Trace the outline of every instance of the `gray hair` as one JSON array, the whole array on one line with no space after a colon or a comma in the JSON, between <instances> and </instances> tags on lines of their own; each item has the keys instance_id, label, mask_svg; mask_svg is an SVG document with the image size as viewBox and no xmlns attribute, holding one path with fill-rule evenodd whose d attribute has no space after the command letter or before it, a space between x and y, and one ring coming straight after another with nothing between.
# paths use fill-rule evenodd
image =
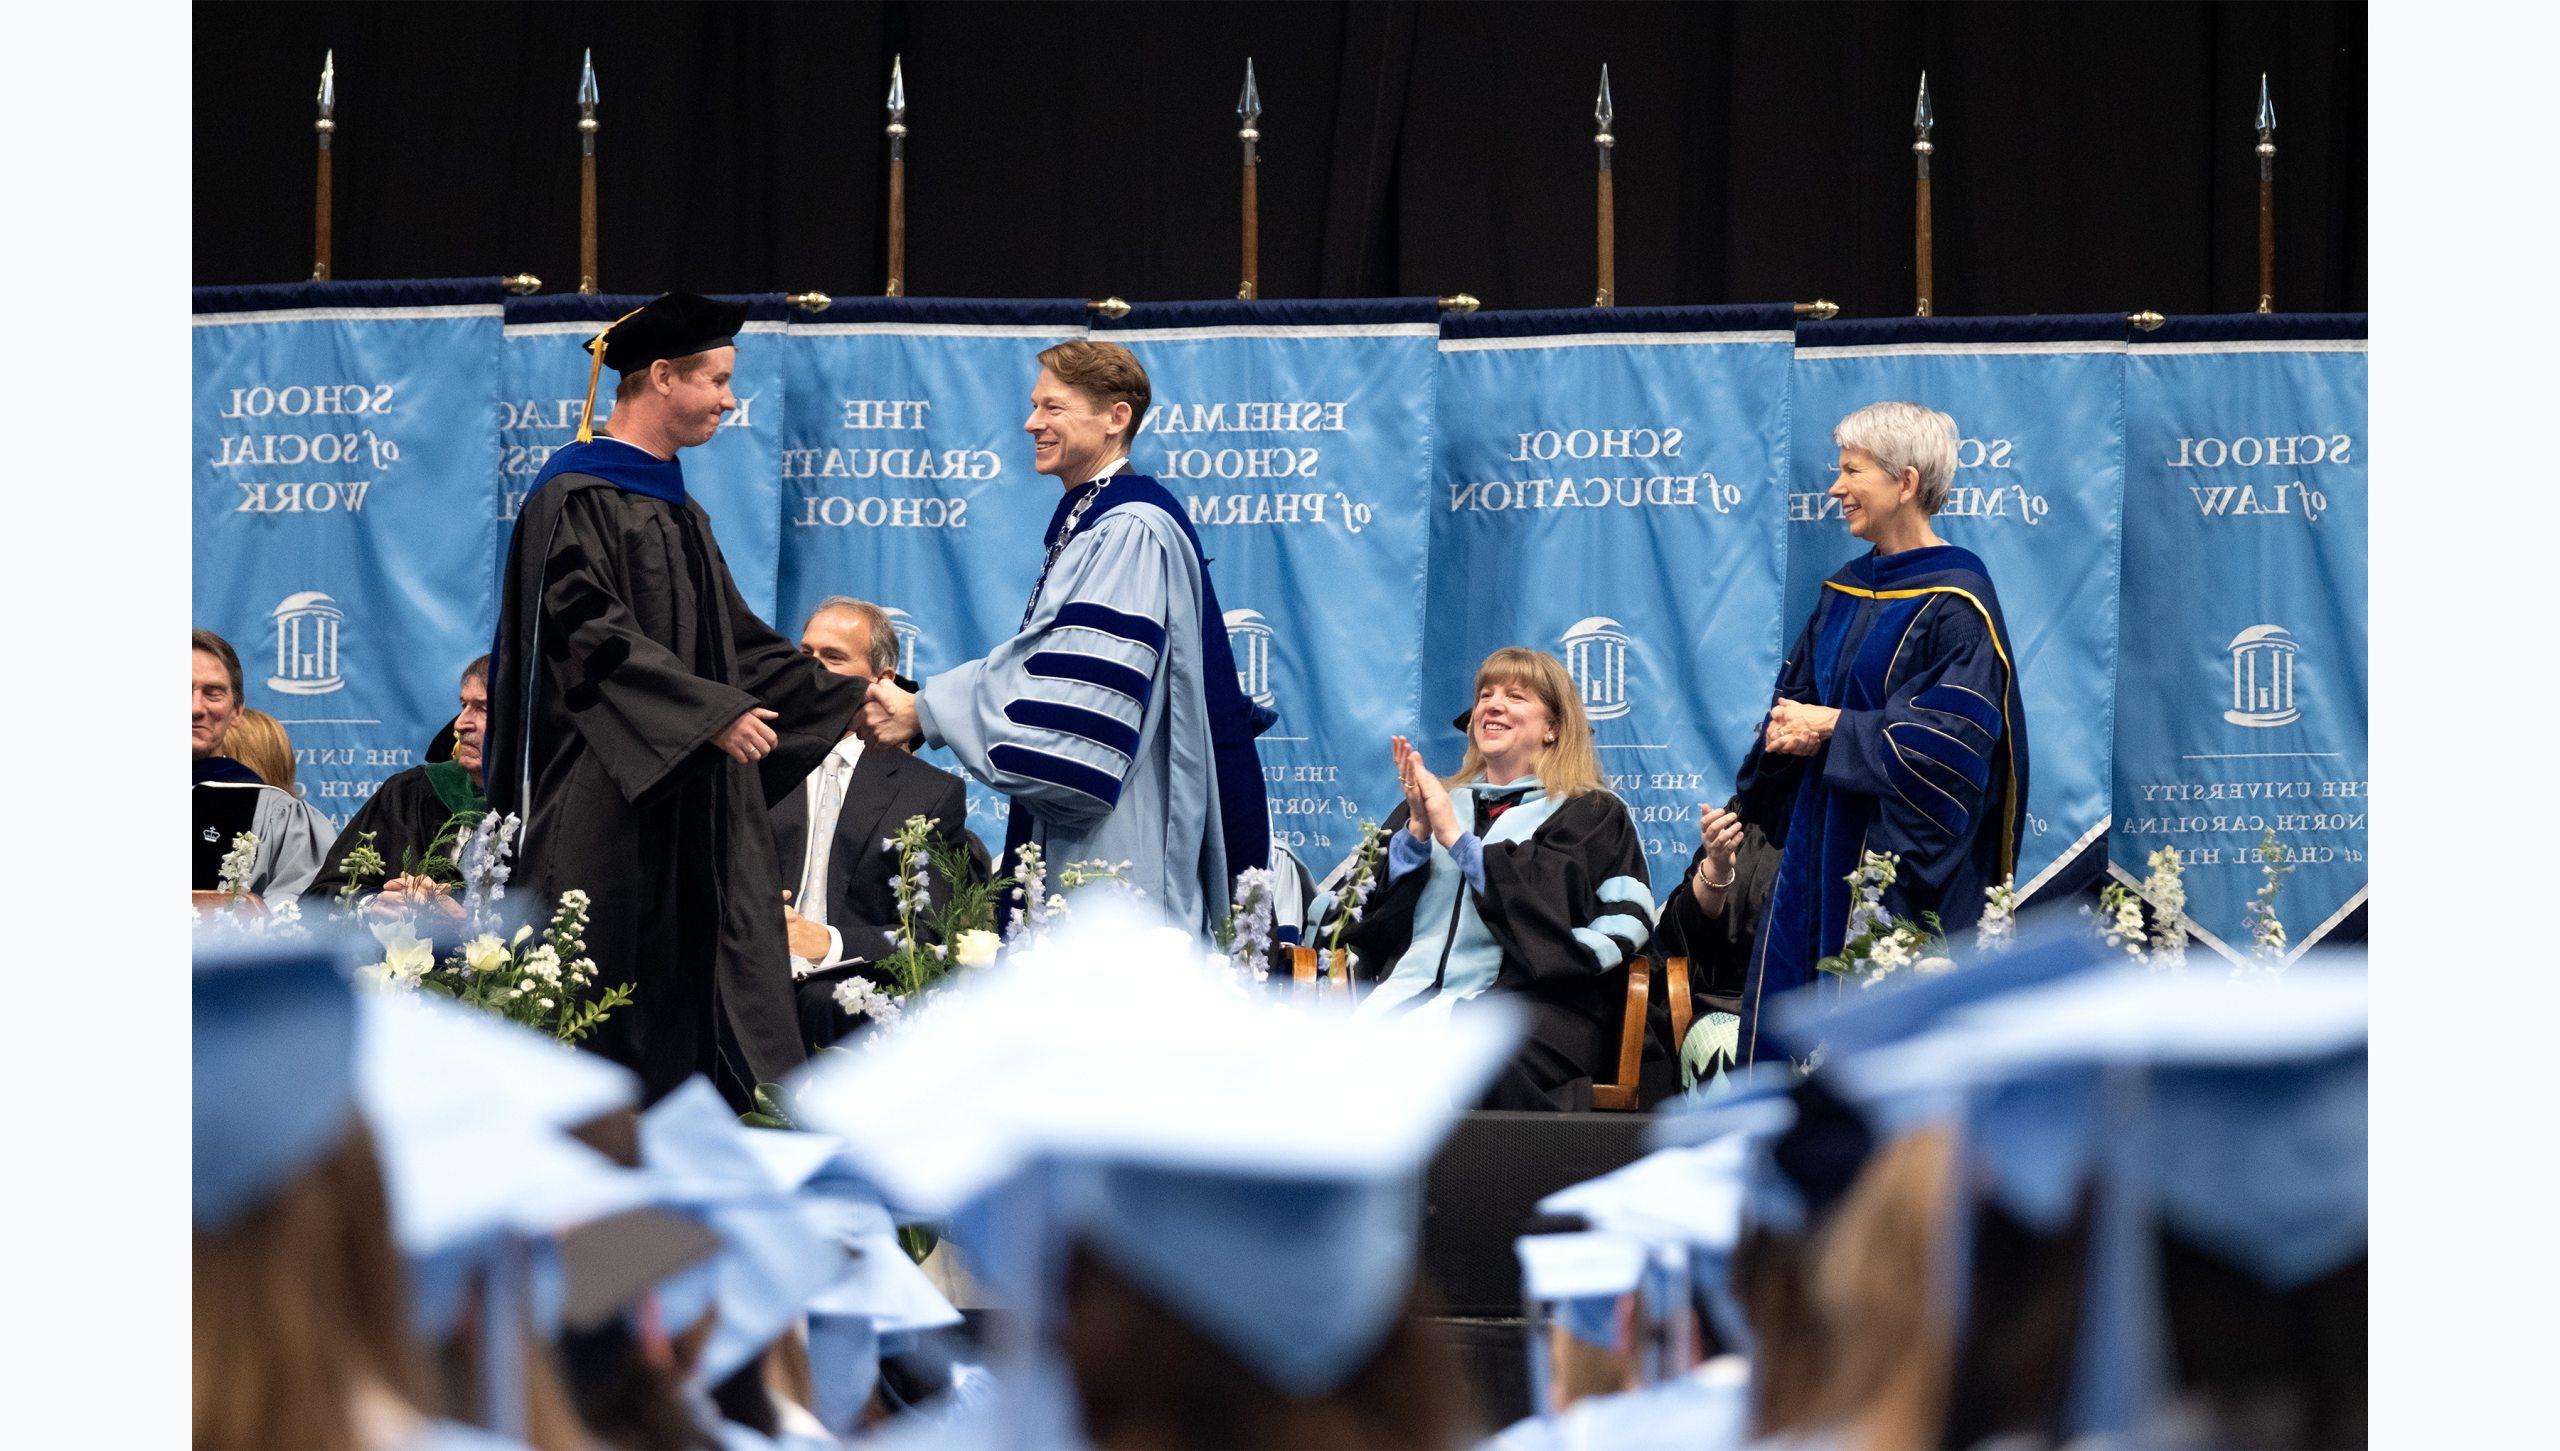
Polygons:
<instances>
[{"instance_id":1,"label":"gray hair","mask_svg":"<svg viewBox=\"0 0 2560 1451\"><path fill-rule=\"evenodd\" d=\"M1855 411L1836 425L1831 438L1837 447L1858 449L1871 455L1897 478L1905 468L1916 468L1920 474L1915 503L1932 516L1944 505L1957 464L1958 427L1948 414L1908 401L1881 401Z\"/></svg>"},{"instance_id":2,"label":"gray hair","mask_svg":"<svg viewBox=\"0 0 2560 1451\"><path fill-rule=\"evenodd\" d=\"M877 605L851 596L833 595L821 600L808 617L811 622L829 611L844 611L852 614L863 622L868 632L870 646L868 664L874 677L888 677L894 675L900 662L901 647L894 626L887 613Z\"/></svg>"}]
</instances>

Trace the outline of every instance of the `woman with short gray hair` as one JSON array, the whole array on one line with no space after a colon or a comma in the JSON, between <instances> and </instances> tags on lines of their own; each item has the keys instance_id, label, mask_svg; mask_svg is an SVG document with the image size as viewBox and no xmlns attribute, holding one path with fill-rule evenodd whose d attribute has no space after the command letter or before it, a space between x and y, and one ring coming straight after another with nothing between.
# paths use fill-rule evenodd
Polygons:
<instances>
[{"instance_id":1,"label":"woman with short gray hair","mask_svg":"<svg viewBox=\"0 0 2560 1451\"><path fill-rule=\"evenodd\" d=\"M1771 710L1737 780L1745 815L1780 848L1743 993L1741 1060L1756 1058L1758 1011L1768 999L1815 980L1819 961L1842 953L1855 894L1848 880L1871 852L1895 858L1894 880L1882 893L1885 913L1923 923L1932 912L1950 935L1979 920L1987 887L2013 881L2028 782L2027 737L2011 638L1982 560L1937 535L1930 519L1945 501L1957 463L1958 426L1944 413L1914 402L1886 401L1860 408L1836 425L1837 473L1829 490L1851 535L1873 547L1825 580L1816 608L1782 666ZM1720 910L1731 873L1719 882L1704 848L1690 890L1710 916Z\"/></svg>"}]
</instances>

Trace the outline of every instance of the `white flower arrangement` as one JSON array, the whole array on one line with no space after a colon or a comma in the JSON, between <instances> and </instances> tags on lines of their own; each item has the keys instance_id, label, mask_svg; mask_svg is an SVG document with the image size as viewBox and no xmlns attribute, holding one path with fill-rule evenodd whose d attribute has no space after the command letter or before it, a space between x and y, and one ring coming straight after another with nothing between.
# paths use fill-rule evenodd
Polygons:
<instances>
[{"instance_id":1,"label":"white flower arrangement","mask_svg":"<svg viewBox=\"0 0 2560 1451\"><path fill-rule=\"evenodd\" d=\"M1841 952L1818 961L1817 969L1871 988L1901 969L1935 972L1953 969L1934 914L1924 914L1925 926L1891 916L1884 907L1884 894L1894 885L1898 872L1898 857L1892 853L1864 852L1859 866L1846 878L1852 893Z\"/></svg>"},{"instance_id":2,"label":"white flower arrangement","mask_svg":"<svg viewBox=\"0 0 2560 1451\"><path fill-rule=\"evenodd\" d=\"M2148 856L2149 876L2137 887L2114 882L2102 889L2097 907L2082 909L2095 920L2095 930L2107 946L2124 951L2128 957L2157 971L2181 971L2185 961L2186 923L2182 857L2174 846L2165 846Z\"/></svg>"},{"instance_id":3,"label":"white flower arrangement","mask_svg":"<svg viewBox=\"0 0 2560 1451\"><path fill-rule=\"evenodd\" d=\"M489 812L472 824L457 853L457 862L465 889L464 906L475 923L485 916L491 904L503 899L510 870L509 860L522 824L518 816Z\"/></svg>"},{"instance_id":4,"label":"white flower arrangement","mask_svg":"<svg viewBox=\"0 0 2560 1451\"><path fill-rule=\"evenodd\" d=\"M372 931L385 950L384 960L363 970L361 978L373 986L441 995L542 1031L566 1043L578 1043L633 998L633 987L624 983L596 991L597 964L585 954L584 935L591 903L584 891L566 892L539 937L529 924L507 937L485 931L454 947L439 964L432 943L418 938L413 920L405 915L372 924Z\"/></svg>"},{"instance_id":5,"label":"white flower arrangement","mask_svg":"<svg viewBox=\"0 0 2560 1451\"><path fill-rule=\"evenodd\" d=\"M2183 858L2175 846L2164 846L2148 856L2149 874L2141 890L2153 913L2150 964L2155 970L2182 971L2185 965L2187 932L2186 897L2182 882Z\"/></svg>"},{"instance_id":6,"label":"white flower arrangement","mask_svg":"<svg viewBox=\"0 0 2560 1451\"><path fill-rule=\"evenodd\" d=\"M218 867L218 888L229 901L236 901L250 893L260 841L254 831L244 831L236 835Z\"/></svg>"},{"instance_id":7,"label":"white flower arrangement","mask_svg":"<svg viewBox=\"0 0 2560 1451\"><path fill-rule=\"evenodd\" d=\"M1275 905L1271 874L1267 868L1249 867L1237 875L1232 889L1230 915L1224 936L1232 971L1249 975L1254 982L1268 981L1273 946Z\"/></svg>"},{"instance_id":8,"label":"white flower arrangement","mask_svg":"<svg viewBox=\"0 0 2560 1451\"><path fill-rule=\"evenodd\" d=\"M2285 927L2275 908L2283 877L2292 870L2285 848L2271 827L2253 851L2261 866L2262 884L2243 911L2251 933L2250 962L2234 969L2233 976L2282 975L2288 940Z\"/></svg>"},{"instance_id":9,"label":"white flower arrangement","mask_svg":"<svg viewBox=\"0 0 2560 1451\"><path fill-rule=\"evenodd\" d=\"M495 1013L570 1042L580 1041L634 996L629 984L596 991L598 965L587 955L584 934L592 900L583 890L566 890L541 936L528 924L507 936L492 903L502 899L521 825L517 817L458 812L447 820L422 859L408 861L390 890L364 891L364 883L382 878L389 869L368 832L341 860L349 881L324 908L334 918L365 926L382 948L382 958L358 970L359 981L376 989L433 993ZM260 932L272 936L306 936L301 903L289 898L268 906L263 916L224 912L202 930ZM255 834L242 833L224 863L226 891L244 885L257 855ZM471 934L438 961L436 944L418 931L421 919L465 927ZM457 871L467 894L463 905L446 895ZM452 858L441 853L448 842L456 844Z\"/></svg>"},{"instance_id":10,"label":"white flower arrangement","mask_svg":"<svg viewBox=\"0 0 2560 1451\"><path fill-rule=\"evenodd\" d=\"M2003 950L2015 940L2018 897L2014 875L1985 888L1985 906L1976 928L1976 948L1987 953Z\"/></svg>"},{"instance_id":11,"label":"white flower arrangement","mask_svg":"<svg viewBox=\"0 0 2560 1451\"><path fill-rule=\"evenodd\" d=\"M898 1021L903 1009L898 998L884 991L877 985L859 976L849 976L833 988L832 996L837 1005L849 1015L868 1018L877 1025L885 1027Z\"/></svg>"}]
</instances>

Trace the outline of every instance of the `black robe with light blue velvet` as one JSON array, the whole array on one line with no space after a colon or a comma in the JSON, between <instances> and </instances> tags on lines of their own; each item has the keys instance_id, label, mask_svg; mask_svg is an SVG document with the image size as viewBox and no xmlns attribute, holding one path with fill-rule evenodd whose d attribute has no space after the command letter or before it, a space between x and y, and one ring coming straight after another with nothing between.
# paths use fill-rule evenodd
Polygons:
<instances>
[{"instance_id":1,"label":"black robe with light blue velvet","mask_svg":"<svg viewBox=\"0 0 2560 1451\"><path fill-rule=\"evenodd\" d=\"M1837 708L1840 713L1829 741L1811 757L1771 754L1756 740L1737 779L1740 794L1769 814L1756 821L1782 850L1743 994L1743 1060L1756 1056L1758 1014L1765 1001L1814 980L1817 960L1841 951L1852 896L1847 881L1868 851L1898 857L1896 884L1884 895L1887 912L1916 921L1934 911L1950 935L1979 920L1986 888L2014 876L2028 783L2028 743L2011 638L1983 564L1967 549L1943 545L1854 559L1824 583L1816 608L1781 669L1775 697Z\"/></svg>"},{"instance_id":2,"label":"black robe with light blue velvet","mask_svg":"<svg viewBox=\"0 0 2560 1451\"><path fill-rule=\"evenodd\" d=\"M554 452L517 518L502 581L484 764L492 809L525 820L509 895L539 898L541 912L571 887L590 894L587 942L602 986L631 983L637 995L584 1044L637 1070L652 1101L699 1071L740 1104L755 1083L778 1080L805 1060L781 911L783 885L766 808L791 792L840 739L863 702L862 682L829 674L754 614L737 591L702 506L685 493L680 464L602 437ZM753 765L731 760L712 741L744 712L759 705L777 710L775 750Z\"/></svg>"}]
</instances>

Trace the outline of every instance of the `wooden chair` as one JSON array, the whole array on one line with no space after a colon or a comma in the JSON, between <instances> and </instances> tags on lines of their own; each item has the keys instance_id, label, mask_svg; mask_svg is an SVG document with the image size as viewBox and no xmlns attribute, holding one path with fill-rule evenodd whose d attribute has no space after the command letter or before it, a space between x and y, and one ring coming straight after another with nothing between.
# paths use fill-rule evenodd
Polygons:
<instances>
[{"instance_id":1,"label":"wooden chair","mask_svg":"<svg viewBox=\"0 0 2560 1451\"><path fill-rule=\"evenodd\" d=\"M257 894L243 894L235 900L218 890L192 889L192 911L199 915L209 911L220 911L233 906L248 915L265 916L265 906Z\"/></svg>"},{"instance_id":2,"label":"wooden chair","mask_svg":"<svg viewBox=\"0 0 2560 1451\"><path fill-rule=\"evenodd\" d=\"M1622 1019L1616 1077L1611 1081L1594 1083L1591 1094L1592 1109L1599 1111L1633 1112L1640 1107L1638 1090L1652 986L1656 974L1653 960L1640 954L1627 963L1627 988ZM1686 1038L1693 1012L1688 965L1684 956L1665 959L1659 974L1671 1023L1674 1049Z\"/></svg>"},{"instance_id":3,"label":"wooden chair","mask_svg":"<svg viewBox=\"0 0 2560 1451\"><path fill-rule=\"evenodd\" d=\"M1293 982L1311 987L1318 984L1323 951L1311 946L1293 945L1289 948ZM1334 949L1331 953L1332 970L1320 979L1327 990L1349 996L1349 966L1351 954L1348 949Z\"/></svg>"},{"instance_id":4,"label":"wooden chair","mask_svg":"<svg viewBox=\"0 0 2560 1451\"><path fill-rule=\"evenodd\" d=\"M1653 960L1639 954L1626 965L1627 985L1615 1079L1594 1084L1591 1097L1594 1110L1632 1112L1640 1108L1638 1086L1647 1032L1648 1009L1656 973ZM1671 1022L1673 1051L1687 1038L1693 1014L1688 963L1683 956L1666 959L1659 973ZM1321 981L1328 990L1349 993L1349 951L1333 951L1333 971L1319 978L1321 950L1306 946L1290 947L1293 982L1312 987Z\"/></svg>"}]
</instances>

